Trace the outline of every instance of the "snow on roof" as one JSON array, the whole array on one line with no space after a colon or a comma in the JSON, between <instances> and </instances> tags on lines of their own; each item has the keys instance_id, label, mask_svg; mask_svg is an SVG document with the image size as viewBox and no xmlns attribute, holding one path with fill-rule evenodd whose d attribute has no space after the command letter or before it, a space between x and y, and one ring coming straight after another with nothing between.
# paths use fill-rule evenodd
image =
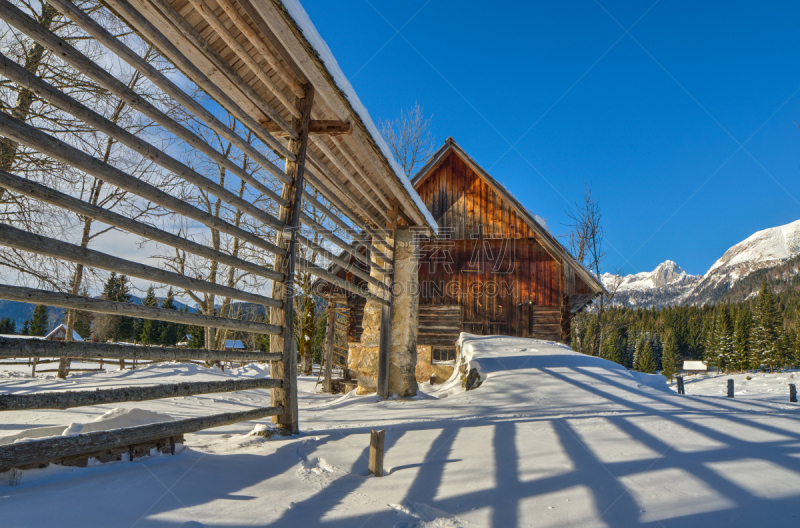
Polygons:
<instances>
[{"instance_id":1,"label":"snow on roof","mask_svg":"<svg viewBox=\"0 0 800 528\"><path fill-rule=\"evenodd\" d=\"M388 145L349 81L341 69L326 42L320 35L302 6L298 0L281 0L284 6L307 40L315 50L333 78L338 88L342 91L376 143L397 177L423 215L434 232L438 232L438 225L434 218L412 186L410 181L394 157Z\"/></svg>"},{"instance_id":2,"label":"snow on roof","mask_svg":"<svg viewBox=\"0 0 800 528\"><path fill-rule=\"evenodd\" d=\"M63 331L66 336L66 326L62 323L55 328L43 338L48 339L55 336L58 332ZM72 337L73 341L79 341L81 342L85 340L73 329Z\"/></svg>"},{"instance_id":3,"label":"snow on roof","mask_svg":"<svg viewBox=\"0 0 800 528\"><path fill-rule=\"evenodd\" d=\"M708 369L706 362L702 361L684 361L683 366L683 370L690 371L707 371Z\"/></svg>"}]
</instances>

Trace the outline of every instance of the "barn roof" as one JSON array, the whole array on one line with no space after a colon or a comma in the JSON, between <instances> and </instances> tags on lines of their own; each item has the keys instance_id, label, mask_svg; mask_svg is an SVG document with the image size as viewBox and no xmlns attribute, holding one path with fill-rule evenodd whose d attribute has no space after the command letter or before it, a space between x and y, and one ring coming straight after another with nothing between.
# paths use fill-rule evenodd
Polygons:
<instances>
[{"instance_id":1,"label":"barn roof","mask_svg":"<svg viewBox=\"0 0 800 528\"><path fill-rule=\"evenodd\" d=\"M416 190L436 170L452 151L456 154L497 193L510 204L515 211L524 221L539 237L540 241L547 251L555 258L561 260L572 269L587 285L593 293L592 297L602 293L608 294L601 281L588 269L574 258L572 254L558 241L539 218L521 204L517 198L503 185L492 177L463 150L452 137L448 137L444 144L430 159L426 164L411 180Z\"/></svg>"}]
</instances>

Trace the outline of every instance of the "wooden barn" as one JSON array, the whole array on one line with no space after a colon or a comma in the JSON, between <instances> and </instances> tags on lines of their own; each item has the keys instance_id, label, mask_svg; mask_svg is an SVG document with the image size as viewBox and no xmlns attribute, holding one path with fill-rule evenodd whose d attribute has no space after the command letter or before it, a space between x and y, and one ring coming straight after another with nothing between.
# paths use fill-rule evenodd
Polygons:
<instances>
[{"instance_id":1,"label":"wooden barn","mask_svg":"<svg viewBox=\"0 0 800 528\"><path fill-rule=\"evenodd\" d=\"M451 137L445 143L412 180L415 189L438 224L439 237L421 240L419 259L419 309L417 379L427 380L435 373L441 382L449 376L455 357L455 344L461 331L481 335L506 335L569 342L572 317L605 290L599 280L576 260L546 228L503 186L478 165ZM346 335L348 343L357 344L361 338L365 299L326 284L323 296L337 296L346 314ZM350 270L334 265L331 271L356 285L365 286L364 281ZM369 272L365 263L350 258L350 267Z\"/></svg>"},{"instance_id":2,"label":"wooden barn","mask_svg":"<svg viewBox=\"0 0 800 528\"><path fill-rule=\"evenodd\" d=\"M432 362L448 362L454 353L454 344L461 331L482 335L504 335L569 341L571 317L604 290L600 281L576 260L542 224L503 186L478 165L452 138L448 140L412 180L413 185L439 226L439 238L421 243L419 279L420 290L418 346L433 349L420 351L420 362L426 353L430 353Z\"/></svg>"}]
</instances>

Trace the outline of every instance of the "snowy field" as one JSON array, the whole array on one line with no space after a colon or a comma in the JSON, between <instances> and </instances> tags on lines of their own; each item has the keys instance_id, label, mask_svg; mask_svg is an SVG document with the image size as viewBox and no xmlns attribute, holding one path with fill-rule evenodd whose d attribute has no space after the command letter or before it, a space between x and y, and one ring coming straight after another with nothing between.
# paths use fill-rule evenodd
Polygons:
<instances>
[{"instance_id":1,"label":"snowy field","mask_svg":"<svg viewBox=\"0 0 800 528\"><path fill-rule=\"evenodd\" d=\"M480 388L464 393L457 379L437 387L421 386L423 393L411 400L378 401L372 396L332 396L313 393L315 377L300 379L301 437L250 437L255 421L187 435L187 447L175 456L158 456L80 468L56 467L23 472L21 483L13 487L0 480L0 526L227 527L243 526L418 527L693 526L794 526L800 522L800 423L797 404L788 404L787 374L752 374L749 382L736 378L736 399L724 398L726 376L687 379L685 396L676 395L659 377L630 373L613 363L575 353L563 346L533 339L464 336L464 351L483 379ZM256 391L57 411L0 413L0 435L17 435L33 428L92 422L113 407L140 408L181 418L267 405L269 391ZM158 364L134 370L73 375L67 382L49 378L30 379L12 372L0 373L0 391L14 393L60 389L77 389L267 375L266 369L253 366L226 372L192 365ZM386 429L385 478L367 477L369 429Z\"/></svg>"}]
</instances>

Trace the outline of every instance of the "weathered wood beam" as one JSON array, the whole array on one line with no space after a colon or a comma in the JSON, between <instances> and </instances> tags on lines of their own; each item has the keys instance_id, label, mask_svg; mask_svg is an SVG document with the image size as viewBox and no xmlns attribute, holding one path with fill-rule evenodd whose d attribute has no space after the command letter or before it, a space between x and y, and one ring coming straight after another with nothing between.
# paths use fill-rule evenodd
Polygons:
<instances>
[{"instance_id":1,"label":"weathered wood beam","mask_svg":"<svg viewBox=\"0 0 800 528\"><path fill-rule=\"evenodd\" d=\"M141 197L174 212L197 221L222 232L248 242L259 248L279 255L285 253L283 249L245 230L228 223L161 190L110 165L92 157L92 156L5 113L0 112L0 134L71 166L75 167L95 177Z\"/></svg>"},{"instance_id":2,"label":"weathered wood beam","mask_svg":"<svg viewBox=\"0 0 800 528\"><path fill-rule=\"evenodd\" d=\"M156 47L159 51L190 79L237 119L259 139L286 160L293 157L284 146L260 127L257 120L248 112L235 102L227 92L212 82L194 62L189 60L176 45L159 30L138 10L132 7L127 0L108 0L107 2L130 26L134 28ZM268 172L282 181L288 180L286 174L251 145L245 141L233 130L223 124L197 102L168 80L156 70L147 74L154 76L150 79L197 116L211 128L233 143L238 148L249 155ZM124 56L133 67L145 69L147 64L136 57L129 57L129 49L120 46L119 52L124 52Z\"/></svg>"},{"instance_id":3,"label":"weathered wood beam","mask_svg":"<svg viewBox=\"0 0 800 528\"><path fill-rule=\"evenodd\" d=\"M0 245L36 254L69 261L92 268L102 269L178 287L188 290L194 290L271 307L282 307L282 301L218 284L190 277L151 266L108 255L102 252L72 244L15 228L5 224L0 224Z\"/></svg>"},{"instance_id":4,"label":"weathered wood beam","mask_svg":"<svg viewBox=\"0 0 800 528\"><path fill-rule=\"evenodd\" d=\"M91 298L57 292L51 292L24 287L5 285L0 285L0 299L80 310L98 313L103 313L200 326L207 326L224 329L262 334L277 335L284 329L276 325L239 320L173 310Z\"/></svg>"},{"instance_id":5,"label":"weathered wood beam","mask_svg":"<svg viewBox=\"0 0 800 528\"><path fill-rule=\"evenodd\" d=\"M358 191L379 213L385 216L385 206L380 204L373 199L369 193L358 181L351 172L338 158L331 149L320 136L312 136L311 139L314 144L331 162L340 172ZM365 209L367 208L364 205L360 206Z\"/></svg>"},{"instance_id":6,"label":"weathered wood beam","mask_svg":"<svg viewBox=\"0 0 800 528\"><path fill-rule=\"evenodd\" d=\"M330 304L328 309L323 364L323 391L327 393L331 393L331 386L333 359L335 333L336 329L335 318L335 311L331 309Z\"/></svg>"},{"instance_id":7,"label":"weathered wood beam","mask_svg":"<svg viewBox=\"0 0 800 528\"><path fill-rule=\"evenodd\" d=\"M350 123L334 120L311 120L309 134L332 135L349 135L353 132ZM282 131L278 125L270 121L266 121L261 123L265 129L276 137L285 137L286 133Z\"/></svg>"},{"instance_id":8,"label":"weathered wood beam","mask_svg":"<svg viewBox=\"0 0 800 528\"><path fill-rule=\"evenodd\" d=\"M198 256L230 266L272 280L283 280L283 274L259 265L210 248L187 239L145 224L116 213L88 203L35 182L20 177L4 171L0 171L0 187L22 194L36 200L53 205L96 220L150 240L162 243Z\"/></svg>"},{"instance_id":9,"label":"weathered wood beam","mask_svg":"<svg viewBox=\"0 0 800 528\"><path fill-rule=\"evenodd\" d=\"M280 386L282 381L268 378L257 378L199 382L188 382L147 386L75 391L44 392L25 394L0 394L0 411L43 409L65 409L86 406L101 405L124 402L135 402L218 393L224 393L256 389L272 389Z\"/></svg>"},{"instance_id":10,"label":"weathered wood beam","mask_svg":"<svg viewBox=\"0 0 800 528\"><path fill-rule=\"evenodd\" d=\"M29 72L0 53L0 72L9 79L30 90L43 100L68 113L111 137L140 154L144 158L152 161L182 178L215 195L222 191L226 202L232 199L239 199L236 195L227 191L183 163L75 100ZM273 191L211 147L204 143L211 150L210 155L218 162L225 160L224 166L237 176L247 181L258 191L281 204L281 198ZM187 139L193 138L187 134Z\"/></svg>"},{"instance_id":11,"label":"weathered wood beam","mask_svg":"<svg viewBox=\"0 0 800 528\"><path fill-rule=\"evenodd\" d=\"M44 47L51 50L66 62L146 116L159 124L207 156L261 191L268 188L256 180L196 135L159 110L128 87L60 38L45 30L41 26L4 0L0 0L0 11L9 22ZM265 170L278 178L285 177L283 172L228 127L223 124L191 97L185 93L161 73L100 26L78 8L66 0L54 0L60 3L59 8L70 15L77 24L123 59L202 120L217 132L253 157ZM260 138L268 145L279 152L287 150L276 139Z\"/></svg>"},{"instance_id":12,"label":"weathered wood beam","mask_svg":"<svg viewBox=\"0 0 800 528\"><path fill-rule=\"evenodd\" d=\"M377 393L380 398L388 398L389 394L389 371L391 348L392 314L394 292L393 291L396 246L397 228L395 215L393 222L389 227L393 230L391 271L386 278L390 289L389 302L381 307L381 319L379 331L379 343L377 377Z\"/></svg>"},{"instance_id":13,"label":"weathered wood beam","mask_svg":"<svg viewBox=\"0 0 800 528\"><path fill-rule=\"evenodd\" d=\"M262 39L251 27L249 23L240 13L230 0L215 0L229 17L238 30L242 32L258 53L267 61L270 66L281 78L298 98L304 97L304 92L300 83L295 80L295 76L283 62L278 53L273 51Z\"/></svg>"},{"instance_id":14,"label":"weathered wood beam","mask_svg":"<svg viewBox=\"0 0 800 528\"><path fill-rule=\"evenodd\" d=\"M221 20L211 9L204 0L188 0L189 3L214 30L216 33L234 53L255 75L264 85L287 109L294 117L299 118L300 116L299 112L283 93L282 91L257 62L232 34ZM284 134L289 135L281 128Z\"/></svg>"},{"instance_id":15,"label":"weathered wood beam","mask_svg":"<svg viewBox=\"0 0 800 528\"><path fill-rule=\"evenodd\" d=\"M298 235L298 240L302 243L320 254L320 255L343 268L348 270L369 283L379 288L386 290L387 288L385 284L371 276L365 271L355 266L351 266L349 262L341 258L329 251L324 247L313 242L313 241L302 235Z\"/></svg>"},{"instance_id":16,"label":"weathered wood beam","mask_svg":"<svg viewBox=\"0 0 800 528\"><path fill-rule=\"evenodd\" d=\"M261 407L244 411L225 413L207 416L104 431L98 431L70 436L61 436L0 445L0 470L49 461L54 459L127 446L173 436L282 414L285 410L280 407Z\"/></svg>"},{"instance_id":17,"label":"weathered wood beam","mask_svg":"<svg viewBox=\"0 0 800 528\"><path fill-rule=\"evenodd\" d=\"M282 195L290 204L281 208L280 219L287 227L277 242L286 249L286 257L276 257L274 270L284 272L286 279L283 283L273 282L273 297L284 300L283 309L270 309L270 322L274 325L283 327L283 333L270 340L270 351L283 353L283 362L273 362L271 369L273 377L283 380L283 388L272 392L272 405L284 407L285 412L274 420L278 425L294 434L299 434L297 400L296 353L293 347L294 339L294 290L295 268L298 257L298 238L304 186L304 174L309 135L309 126L315 91L313 85L307 83L303 88L305 96L296 103L301 116L293 120L294 127L298 132L297 139L290 140L288 148L295 155L295 161L286 163L286 172L292 181L283 185Z\"/></svg>"},{"instance_id":18,"label":"weathered wood beam","mask_svg":"<svg viewBox=\"0 0 800 528\"><path fill-rule=\"evenodd\" d=\"M381 173L375 173L371 176L369 173L354 156L348 152L348 148L355 150L355 148L347 138L333 137L331 140L345 158L360 176L361 178L380 200L387 209L392 207L390 199L384 194L384 190L380 188L377 182L373 181L373 176L377 176Z\"/></svg>"},{"instance_id":19,"label":"weathered wood beam","mask_svg":"<svg viewBox=\"0 0 800 528\"><path fill-rule=\"evenodd\" d=\"M384 225L385 220L374 213L355 200L354 193L346 188L340 178L311 150L308 154L308 158L317 173L314 177L318 183L322 183L323 177L330 185L329 192L342 204L347 203L350 205L341 209L342 211L349 210L356 211L361 214L348 214L349 218L358 223L362 227L367 224L367 220L371 221L373 225L380 226ZM322 192L320 187L311 180L310 181L314 187ZM325 196L334 203L330 196Z\"/></svg>"},{"instance_id":20,"label":"weathered wood beam","mask_svg":"<svg viewBox=\"0 0 800 528\"><path fill-rule=\"evenodd\" d=\"M303 258L298 258L297 263L301 265L305 271L307 271L317 277L325 280L344 289L349 292L365 298L373 300L381 304L387 304L389 301L367 291L362 290L354 284L347 281L311 262Z\"/></svg>"},{"instance_id":21,"label":"weathered wood beam","mask_svg":"<svg viewBox=\"0 0 800 528\"><path fill-rule=\"evenodd\" d=\"M99 358L104 359L126 359L156 361L188 361L192 360L209 361L261 362L280 359L281 355L272 353L164 347L156 347L137 345L82 342L72 342L0 337L0 358L38 358L69 357L83 360Z\"/></svg>"},{"instance_id":22,"label":"weathered wood beam","mask_svg":"<svg viewBox=\"0 0 800 528\"><path fill-rule=\"evenodd\" d=\"M291 138L295 139L300 135L280 114L277 110L270 105L232 68L206 40L202 38L186 20L165 0L148 0L151 5L160 12L164 19L170 22L183 38L201 54L205 60L210 61L219 72L269 119L277 123ZM191 50L186 50L189 60L192 60Z\"/></svg>"}]
</instances>

